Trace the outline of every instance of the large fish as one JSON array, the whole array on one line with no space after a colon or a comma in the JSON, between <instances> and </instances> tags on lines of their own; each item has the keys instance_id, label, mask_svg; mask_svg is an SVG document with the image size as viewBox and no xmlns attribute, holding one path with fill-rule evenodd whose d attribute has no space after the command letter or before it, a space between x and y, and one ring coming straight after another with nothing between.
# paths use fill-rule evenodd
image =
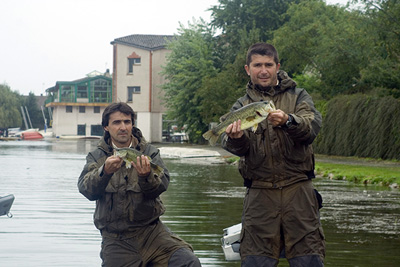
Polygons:
<instances>
[{"instance_id":1,"label":"large fish","mask_svg":"<svg viewBox=\"0 0 400 267\"><path fill-rule=\"evenodd\" d=\"M139 157L144 154L143 153L135 149L131 148L115 148L114 151L114 155L119 157L123 159L124 160L126 164L126 168L131 168L132 164L131 163L133 160L136 164L137 157ZM158 175L159 177L163 173L164 169L161 167L153 163L150 157L146 155L146 156L150 161L150 166L154 173Z\"/></svg>"},{"instance_id":2,"label":"large fish","mask_svg":"<svg viewBox=\"0 0 400 267\"><path fill-rule=\"evenodd\" d=\"M247 105L241 108L236 110L229 113L225 116L225 120L223 121L215 127L203 134L203 137L208 140L211 145L215 145L219 137L226 129L230 124L240 119L241 121L241 130L252 128L253 132L255 132L260 122L267 118L270 112L275 111L276 109L272 101L265 101L261 102L255 102Z\"/></svg>"}]
</instances>

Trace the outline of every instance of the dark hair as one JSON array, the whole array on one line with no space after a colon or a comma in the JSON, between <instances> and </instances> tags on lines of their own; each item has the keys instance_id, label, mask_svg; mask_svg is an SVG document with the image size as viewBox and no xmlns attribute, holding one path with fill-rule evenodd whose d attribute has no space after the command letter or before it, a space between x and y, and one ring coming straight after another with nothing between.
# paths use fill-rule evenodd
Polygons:
<instances>
[{"instance_id":1,"label":"dark hair","mask_svg":"<svg viewBox=\"0 0 400 267\"><path fill-rule=\"evenodd\" d=\"M119 103L113 103L106 107L106 108L103 113L102 118L102 126L104 127L108 126L109 120L110 115L115 112L119 112L118 111L127 115L131 115L132 125L134 125L134 112L132 108L127 104L122 102L117 102Z\"/></svg>"},{"instance_id":2,"label":"dark hair","mask_svg":"<svg viewBox=\"0 0 400 267\"><path fill-rule=\"evenodd\" d=\"M277 65L279 62L279 58L278 53L274 46L270 44L266 43L255 43L248 49L247 54L246 61L246 65L250 65L252 59L252 55L258 54L259 55L273 57L274 60Z\"/></svg>"}]
</instances>

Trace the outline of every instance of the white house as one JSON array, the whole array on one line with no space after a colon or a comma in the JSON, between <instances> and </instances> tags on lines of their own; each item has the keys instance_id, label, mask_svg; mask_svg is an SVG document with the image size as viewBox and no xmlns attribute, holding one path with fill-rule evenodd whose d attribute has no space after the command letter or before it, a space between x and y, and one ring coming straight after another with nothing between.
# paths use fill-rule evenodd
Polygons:
<instances>
[{"instance_id":1,"label":"white house","mask_svg":"<svg viewBox=\"0 0 400 267\"><path fill-rule=\"evenodd\" d=\"M103 74L96 71L90 73L84 78L72 81L58 81L54 87L46 89L47 98L46 103L46 107L52 107L52 121L49 123L53 130L53 134L57 137L70 136L103 136L103 130L101 123L102 114L106 106L112 103L112 81L111 76L108 71Z\"/></svg>"}]
</instances>

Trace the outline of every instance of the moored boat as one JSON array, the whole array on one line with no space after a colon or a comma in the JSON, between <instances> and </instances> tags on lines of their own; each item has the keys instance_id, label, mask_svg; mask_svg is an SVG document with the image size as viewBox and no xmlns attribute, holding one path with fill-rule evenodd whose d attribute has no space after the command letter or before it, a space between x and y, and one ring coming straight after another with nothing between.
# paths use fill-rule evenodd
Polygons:
<instances>
[{"instance_id":1,"label":"moored boat","mask_svg":"<svg viewBox=\"0 0 400 267\"><path fill-rule=\"evenodd\" d=\"M37 131L25 131L27 132L22 132L21 135L21 139L24 140L36 140L43 139L43 135L41 134Z\"/></svg>"}]
</instances>

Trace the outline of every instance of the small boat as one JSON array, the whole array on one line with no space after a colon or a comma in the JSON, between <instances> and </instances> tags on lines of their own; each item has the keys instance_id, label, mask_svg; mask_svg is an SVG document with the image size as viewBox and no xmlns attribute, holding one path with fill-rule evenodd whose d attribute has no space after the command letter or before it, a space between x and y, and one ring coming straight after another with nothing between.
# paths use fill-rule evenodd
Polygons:
<instances>
[{"instance_id":1,"label":"small boat","mask_svg":"<svg viewBox=\"0 0 400 267\"><path fill-rule=\"evenodd\" d=\"M8 195L3 197L0 197L0 216L5 215L7 215L10 219L12 216L12 214L10 212L11 207L15 198L13 194Z\"/></svg>"},{"instance_id":2,"label":"small boat","mask_svg":"<svg viewBox=\"0 0 400 267\"><path fill-rule=\"evenodd\" d=\"M225 259L228 261L236 261L240 260L240 255L239 251L240 247L240 235L242 227L242 223L240 223L224 229L223 230L224 234L222 238L221 238L223 253L224 251Z\"/></svg>"},{"instance_id":3,"label":"small boat","mask_svg":"<svg viewBox=\"0 0 400 267\"><path fill-rule=\"evenodd\" d=\"M37 131L25 131L27 132L22 132L21 135L21 139L24 140L36 140L43 139L43 135L41 134Z\"/></svg>"}]
</instances>

